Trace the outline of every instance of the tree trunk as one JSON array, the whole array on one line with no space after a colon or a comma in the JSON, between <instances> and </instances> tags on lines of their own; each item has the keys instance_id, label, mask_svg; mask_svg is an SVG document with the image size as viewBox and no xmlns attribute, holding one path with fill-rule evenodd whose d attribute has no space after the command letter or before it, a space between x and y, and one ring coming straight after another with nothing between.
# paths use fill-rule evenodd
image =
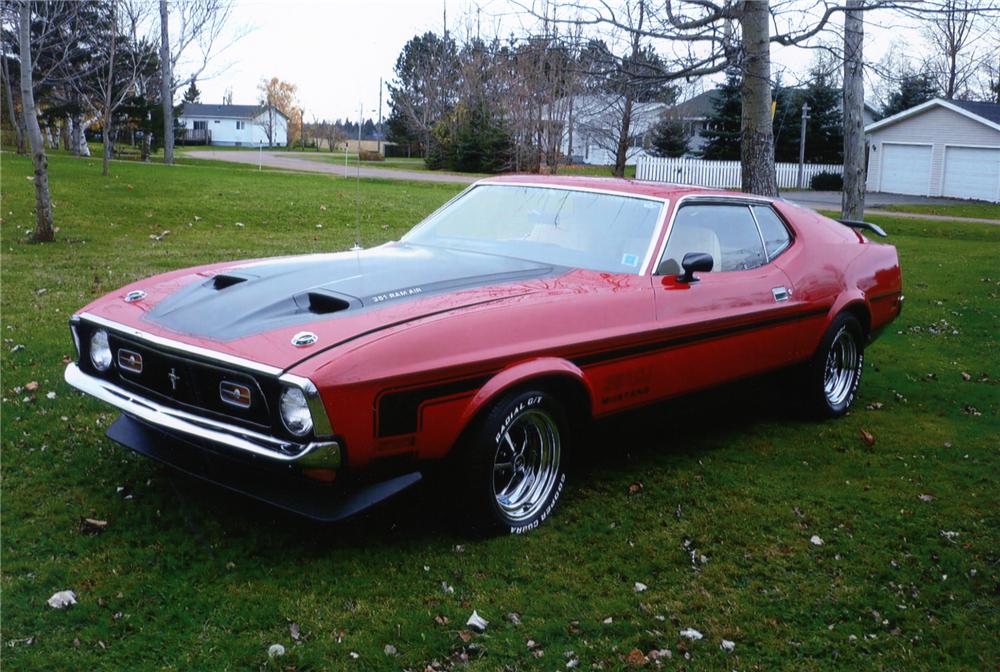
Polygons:
<instances>
[{"instance_id":1,"label":"tree trunk","mask_svg":"<svg viewBox=\"0 0 1000 672\"><path fill-rule=\"evenodd\" d=\"M630 130L631 124L631 117L633 106L633 98L629 92L625 97L619 135L616 150L616 157L613 172L613 177L623 178L625 173Z\"/></svg>"},{"instance_id":2,"label":"tree trunk","mask_svg":"<svg viewBox=\"0 0 1000 672\"><path fill-rule=\"evenodd\" d=\"M32 75L33 71L31 48L31 4L26 0L21 0L19 7L19 51L21 58L21 69L20 78L22 107L28 138L31 148L36 198L36 226L32 237L33 241L42 242L51 241L54 237L54 230L51 203L48 185L47 158L37 117L33 91Z\"/></svg>"},{"instance_id":3,"label":"tree trunk","mask_svg":"<svg viewBox=\"0 0 1000 672\"><path fill-rule=\"evenodd\" d=\"M7 102L7 109L11 125L14 129L17 149L17 155L26 155L24 131L22 125L22 121L16 114L11 83L7 61L6 52L0 55L2 61L2 74L5 90L5 95Z\"/></svg>"},{"instance_id":4,"label":"tree trunk","mask_svg":"<svg viewBox=\"0 0 1000 672\"><path fill-rule=\"evenodd\" d=\"M71 152L71 132L73 124L72 118L70 114L65 114L61 128L61 139L63 151Z\"/></svg>"},{"instance_id":5,"label":"tree trunk","mask_svg":"<svg viewBox=\"0 0 1000 672\"><path fill-rule=\"evenodd\" d=\"M744 55L743 78L741 88L742 106L741 143L742 191L771 197L778 196L775 171L771 109L769 31L769 2L760 0L744 0L741 22Z\"/></svg>"},{"instance_id":6,"label":"tree trunk","mask_svg":"<svg viewBox=\"0 0 1000 672\"><path fill-rule=\"evenodd\" d=\"M113 140L112 131L112 122L110 114L105 114L102 124L103 158L102 163L102 175L106 177L109 176L109 163L112 157Z\"/></svg>"},{"instance_id":7,"label":"tree trunk","mask_svg":"<svg viewBox=\"0 0 1000 672\"><path fill-rule=\"evenodd\" d=\"M174 127L172 101L173 91L168 24L169 14L167 0L160 0L159 4L161 36L160 51L161 75L161 93L164 123L163 137L164 157L164 164L174 164Z\"/></svg>"},{"instance_id":8,"label":"tree trunk","mask_svg":"<svg viewBox=\"0 0 1000 672\"><path fill-rule=\"evenodd\" d=\"M843 109L844 132L842 218L859 221L864 217L866 168L865 163L865 145L863 115L864 106L863 55L863 36L864 29L862 7L865 0L846 0L849 10L845 12Z\"/></svg>"}]
</instances>

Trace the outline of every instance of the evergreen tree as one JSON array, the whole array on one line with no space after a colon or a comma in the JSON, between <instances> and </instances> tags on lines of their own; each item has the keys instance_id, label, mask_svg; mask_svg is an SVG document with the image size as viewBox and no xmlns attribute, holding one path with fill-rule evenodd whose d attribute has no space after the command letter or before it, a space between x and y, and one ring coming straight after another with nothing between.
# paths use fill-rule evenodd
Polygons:
<instances>
[{"instance_id":1,"label":"evergreen tree","mask_svg":"<svg viewBox=\"0 0 1000 672\"><path fill-rule=\"evenodd\" d=\"M812 72L812 79L804 89L776 89L775 96L777 107L774 122L775 148L775 161L798 163L801 126L802 105L806 103L809 107L809 117L806 128L805 162L810 163L841 163L843 155L843 123L840 100L841 96L840 90L830 85L828 77L821 71L817 70Z\"/></svg>"},{"instance_id":2,"label":"evergreen tree","mask_svg":"<svg viewBox=\"0 0 1000 672\"><path fill-rule=\"evenodd\" d=\"M651 142L653 155L663 157L680 157L686 154L689 148L689 134L682 121L663 116L653 128Z\"/></svg>"},{"instance_id":3,"label":"evergreen tree","mask_svg":"<svg viewBox=\"0 0 1000 672\"><path fill-rule=\"evenodd\" d=\"M883 112L886 118L937 97L939 93L931 75L925 71L924 72L904 74L899 83L899 88L890 95Z\"/></svg>"},{"instance_id":4,"label":"evergreen tree","mask_svg":"<svg viewBox=\"0 0 1000 672\"><path fill-rule=\"evenodd\" d=\"M188 103L200 103L200 90L198 89L194 80L193 79L183 95L183 102Z\"/></svg>"},{"instance_id":5,"label":"evergreen tree","mask_svg":"<svg viewBox=\"0 0 1000 672\"><path fill-rule=\"evenodd\" d=\"M734 68L727 71L727 77L725 83L717 89L712 101L713 110L706 122L705 127L701 134L705 141L699 152L700 157L709 160L740 160L741 127L742 121L741 72Z\"/></svg>"}]
</instances>

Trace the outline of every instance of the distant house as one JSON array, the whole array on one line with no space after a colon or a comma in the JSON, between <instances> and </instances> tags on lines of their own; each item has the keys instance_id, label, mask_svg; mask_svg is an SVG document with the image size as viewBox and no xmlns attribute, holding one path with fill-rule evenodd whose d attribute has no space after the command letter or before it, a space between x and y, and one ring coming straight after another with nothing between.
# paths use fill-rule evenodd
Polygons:
<instances>
[{"instance_id":1,"label":"distant house","mask_svg":"<svg viewBox=\"0 0 1000 672\"><path fill-rule=\"evenodd\" d=\"M562 133L561 152L573 162L594 165L611 165L615 163L617 145L622 116L622 100L617 96L583 95L572 98L572 128ZM665 107L663 103L652 102L648 103L634 103L631 111L628 147L626 154L626 165L635 165L638 159L648 155L645 148L649 146L649 134ZM568 99L564 99L558 103L564 109L568 109Z\"/></svg>"},{"instance_id":2,"label":"distant house","mask_svg":"<svg viewBox=\"0 0 1000 672\"><path fill-rule=\"evenodd\" d=\"M920 195L955 197L1000 202L1000 104L934 99L867 126L865 130L870 145L867 187L869 191Z\"/></svg>"},{"instance_id":3,"label":"distant house","mask_svg":"<svg viewBox=\"0 0 1000 672\"><path fill-rule=\"evenodd\" d=\"M184 103L179 121L185 129L183 144L204 144L228 146L285 146L287 142L288 117L274 108L263 108L257 105L221 105L194 103Z\"/></svg>"}]
</instances>

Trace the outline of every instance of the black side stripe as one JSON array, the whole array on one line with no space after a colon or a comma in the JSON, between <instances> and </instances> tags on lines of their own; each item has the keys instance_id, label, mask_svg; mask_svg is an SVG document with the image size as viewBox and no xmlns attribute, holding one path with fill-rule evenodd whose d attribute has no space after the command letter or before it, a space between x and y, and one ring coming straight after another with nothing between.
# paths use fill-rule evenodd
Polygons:
<instances>
[{"instance_id":1,"label":"black side stripe","mask_svg":"<svg viewBox=\"0 0 1000 672\"><path fill-rule=\"evenodd\" d=\"M827 314L829 308L820 308L732 326L665 339L661 339L631 346L575 357L571 359L577 366L584 367L613 360L626 358L642 354L679 347L701 341L710 340L820 316Z\"/></svg>"},{"instance_id":2,"label":"black side stripe","mask_svg":"<svg viewBox=\"0 0 1000 672\"><path fill-rule=\"evenodd\" d=\"M472 378L455 380L439 384L387 393L380 396L377 402L378 415L377 422L377 435L381 437L404 435L416 432L418 428L419 410L422 404L433 399L441 398L473 392L485 385L493 374Z\"/></svg>"},{"instance_id":3,"label":"black side stripe","mask_svg":"<svg viewBox=\"0 0 1000 672\"><path fill-rule=\"evenodd\" d=\"M420 406L430 400L471 393L481 388L497 372L491 371L475 377L449 381L426 386L384 393L376 401L377 414L376 433L380 438L415 433L418 429ZM736 325L619 348L571 357L571 361L582 368L610 361L683 346L695 343L826 315L829 307L787 314L745 324Z\"/></svg>"}]
</instances>

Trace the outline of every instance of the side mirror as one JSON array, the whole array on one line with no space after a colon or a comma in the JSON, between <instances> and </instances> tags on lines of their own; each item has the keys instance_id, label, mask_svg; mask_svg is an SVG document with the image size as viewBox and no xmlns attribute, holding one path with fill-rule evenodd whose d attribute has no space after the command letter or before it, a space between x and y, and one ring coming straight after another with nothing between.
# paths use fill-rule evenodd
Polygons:
<instances>
[{"instance_id":1,"label":"side mirror","mask_svg":"<svg viewBox=\"0 0 1000 672\"><path fill-rule=\"evenodd\" d=\"M698 279L692 275L696 272L710 272L715 264L713 258L709 253L691 252L684 255L682 262L683 274L677 277L678 282L685 283L696 282Z\"/></svg>"}]
</instances>

